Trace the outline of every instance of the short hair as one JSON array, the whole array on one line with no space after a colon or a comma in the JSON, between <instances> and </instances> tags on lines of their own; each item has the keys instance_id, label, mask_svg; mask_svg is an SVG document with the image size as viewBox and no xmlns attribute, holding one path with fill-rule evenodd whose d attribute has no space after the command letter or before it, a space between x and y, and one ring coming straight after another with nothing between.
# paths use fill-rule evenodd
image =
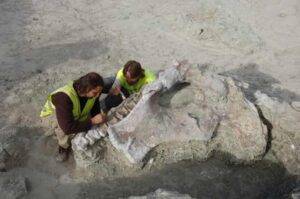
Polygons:
<instances>
[{"instance_id":1,"label":"short hair","mask_svg":"<svg viewBox=\"0 0 300 199\"><path fill-rule=\"evenodd\" d=\"M104 82L102 76L95 72L91 72L87 74L74 81L73 85L75 90L79 93L77 94L85 94L89 92L91 90L99 86L102 87L104 87Z\"/></svg>"},{"instance_id":2,"label":"short hair","mask_svg":"<svg viewBox=\"0 0 300 199\"><path fill-rule=\"evenodd\" d=\"M145 76L145 72L143 68L142 68L140 63L136 61L132 60L129 61L124 65L123 72L124 77L128 71L129 72L131 77L134 78L140 77L144 77Z\"/></svg>"}]
</instances>

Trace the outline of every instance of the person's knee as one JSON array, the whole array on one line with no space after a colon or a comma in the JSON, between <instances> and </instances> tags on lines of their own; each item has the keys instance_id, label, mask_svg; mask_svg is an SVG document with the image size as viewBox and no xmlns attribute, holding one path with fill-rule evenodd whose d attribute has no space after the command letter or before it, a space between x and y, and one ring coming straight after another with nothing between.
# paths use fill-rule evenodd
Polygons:
<instances>
[{"instance_id":1,"label":"person's knee","mask_svg":"<svg viewBox=\"0 0 300 199\"><path fill-rule=\"evenodd\" d=\"M58 145L61 147L66 149L70 147L71 145L71 138L73 138L69 135L59 135L61 136L57 136L58 141Z\"/></svg>"}]
</instances>

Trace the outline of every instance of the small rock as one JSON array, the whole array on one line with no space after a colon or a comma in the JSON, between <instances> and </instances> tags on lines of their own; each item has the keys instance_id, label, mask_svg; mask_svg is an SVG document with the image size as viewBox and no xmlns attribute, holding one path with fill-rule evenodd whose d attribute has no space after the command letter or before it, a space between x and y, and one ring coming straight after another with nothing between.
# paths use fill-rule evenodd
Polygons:
<instances>
[{"instance_id":1,"label":"small rock","mask_svg":"<svg viewBox=\"0 0 300 199\"><path fill-rule=\"evenodd\" d=\"M285 17L288 16L284 13L281 13L277 16L281 17Z\"/></svg>"},{"instance_id":2,"label":"small rock","mask_svg":"<svg viewBox=\"0 0 300 199\"><path fill-rule=\"evenodd\" d=\"M127 199L171 199L175 198L180 199L192 199L192 197L186 194L181 194L175 191L169 191L162 189L158 189L154 192L148 193L147 195L143 196L131 196Z\"/></svg>"},{"instance_id":3,"label":"small rock","mask_svg":"<svg viewBox=\"0 0 300 199\"><path fill-rule=\"evenodd\" d=\"M237 86L244 88L244 89L248 89L249 88L249 84L245 82L239 82L238 81Z\"/></svg>"},{"instance_id":4,"label":"small rock","mask_svg":"<svg viewBox=\"0 0 300 199\"><path fill-rule=\"evenodd\" d=\"M294 151L295 149L295 145L293 144L291 144L291 147Z\"/></svg>"},{"instance_id":5,"label":"small rock","mask_svg":"<svg viewBox=\"0 0 300 199\"><path fill-rule=\"evenodd\" d=\"M41 69L37 69L35 72L38 74L42 73L42 70Z\"/></svg>"}]
</instances>

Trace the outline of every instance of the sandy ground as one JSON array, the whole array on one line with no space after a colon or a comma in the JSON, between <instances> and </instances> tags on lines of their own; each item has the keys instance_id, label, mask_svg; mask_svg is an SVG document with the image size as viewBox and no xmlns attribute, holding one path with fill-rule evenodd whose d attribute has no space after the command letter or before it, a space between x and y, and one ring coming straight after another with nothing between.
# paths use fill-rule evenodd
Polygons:
<instances>
[{"instance_id":1,"label":"sandy ground","mask_svg":"<svg viewBox=\"0 0 300 199\"><path fill-rule=\"evenodd\" d=\"M129 59L138 60L146 67L156 70L169 66L174 59L188 59L191 63L210 64L216 72L231 74L253 85L253 89L260 90L283 101L300 101L300 2L296 0L268 0L264 1L232 0L190 0L182 1L178 0L152 1L130 0L121 1L113 0L85 0L30 0L0 0L0 107L1 111L0 126L11 125L21 131L20 136L27 139L26 158L9 172L26 174L31 184L29 198L82 198L86 197L95 198L100 195L104 198L144 194L155 190L159 185L198 197L206 193L193 185L183 185L175 182L186 177L176 173L185 171L184 166L174 166L173 173L165 169L159 183L155 183L155 174L148 175L148 181L141 178L135 182L144 182L144 186L137 184L125 186L126 179L119 181L99 182L95 184L70 184L68 176L72 171L75 164L71 161L61 165L55 163L53 156L55 144L47 144L41 135L43 131L39 126L38 114L48 92L89 71L95 71L105 76L112 75ZM199 166L187 166L186 172L197 173ZM202 179L200 174L193 182L197 184ZM263 174L257 176L268 179L268 175ZM281 169L276 165L269 168L276 168ZM220 179L229 174L224 174ZM224 167L223 162L220 167Z\"/></svg>"}]
</instances>

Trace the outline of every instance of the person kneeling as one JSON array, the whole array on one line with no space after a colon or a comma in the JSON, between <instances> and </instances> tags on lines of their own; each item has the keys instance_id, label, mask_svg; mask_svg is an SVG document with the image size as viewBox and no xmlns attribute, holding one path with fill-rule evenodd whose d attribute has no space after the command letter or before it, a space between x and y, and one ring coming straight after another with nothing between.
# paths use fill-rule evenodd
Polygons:
<instances>
[{"instance_id":1,"label":"person kneeling","mask_svg":"<svg viewBox=\"0 0 300 199\"><path fill-rule=\"evenodd\" d=\"M101 111L99 101L99 97L104 89L105 91L103 79L100 75L94 72L91 72L68 84L56 90L49 95L40 115L43 118L49 121L54 128L54 132L58 141L58 151L56 157L56 161L62 162L68 159L69 153L71 150L71 140L78 132L85 132L91 129L93 125L98 125L106 122L106 117ZM56 115L56 119L53 120L53 115Z\"/></svg>"},{"instance_id":2,"label":"person kneeling","mask_svg":"<svg viewBox=\"0 0 300 199\"><path fill-rule=\"evenodd\" d=\"M104 99L104 103L105 111L109 111L112 107L115 107L119 105L124 99L128 97L132 94L140 91L143 86L154 81L156 78L155 74L151 71L147 69L143 69L140 63L136 61L132 60L130 60L118 71L116 77L111 79L111 89L109 95Z\"/></svg>"}]
</instances>

